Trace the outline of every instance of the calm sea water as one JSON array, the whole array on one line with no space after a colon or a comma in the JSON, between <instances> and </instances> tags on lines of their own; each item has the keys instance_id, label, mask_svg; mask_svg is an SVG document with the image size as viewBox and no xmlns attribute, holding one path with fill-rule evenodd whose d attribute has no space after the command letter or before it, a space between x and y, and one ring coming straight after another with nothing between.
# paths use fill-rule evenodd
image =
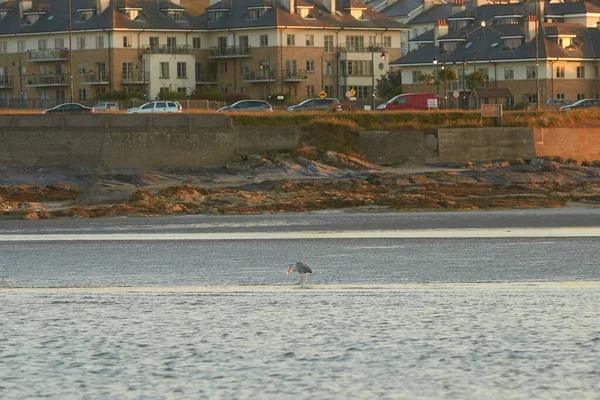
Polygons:
<instances>
[{"instance_id":1,"label":"calm sea water","mask_svg":"<svg viewBox=\"0 0 600 400\"><path fill-rule=\"evenodd\" d=\"M360 227L351 235L313 239L302 235L246 240L181 240L180 232L282 231L296 232L310 228L298 219L296 224L270 218L228 220L233 226L190 220L194 228L178 220L177 228L163 229L160 224L116 220L100 223L63 222L15 225L0 229L0 398L7 399L39 398L66 399L199 399L329 399L550 399L600 399L600 238L596 236L561 237L558 233L525 237L432 237L400 238L362 236ZM315 268L302 287L294 285L298 277L285 277L286 264L302 258ZM162 240L128 240L112 233L151 234L163 232ZM345 229L366 216L339 216L334 221ZM83 234L91 232L100 236L90 238Z\"/></svg>"}]
</instances>

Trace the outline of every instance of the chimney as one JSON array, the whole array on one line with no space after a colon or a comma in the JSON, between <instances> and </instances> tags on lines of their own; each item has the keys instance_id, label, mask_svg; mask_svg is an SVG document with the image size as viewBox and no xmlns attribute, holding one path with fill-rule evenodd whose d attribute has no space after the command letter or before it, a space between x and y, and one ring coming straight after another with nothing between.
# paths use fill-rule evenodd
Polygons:
<instances>
[{"instance_id":1,"label":"chimney","mask_svg":"<svg viewBox=\"0 0 600 400\"><path fill-rule=\"evenodd\" d=\"M525 38L526 42L529 42L533 40L536 36L536 15L534 14L529 14L526 21L525 30L526 37Z\"/></svg>"},{"instance_id":2,"label":"chimney","mask_svg":"<svg viewBox=\"0 0 600 400\"><path fill-rule=\"evenodd\" d=\"M192 15L202 15L209 6L209 0L181 0L181 7L185 8L186 12Z\"/></svg>"},{"instance_id":3,"label":"chimney","mask_svg":"<svg viewBox=\"0 0 600 400\"><path fill-rule=\"evenodd\" d=\"M435 4L435 0L423 0L423 11L427 10L433 6Z\"/></svg>"},{"instance_id":4,"label":"chimney","mask_svg":"<svg viewBox=\"0 0 600 400\"><path fill-rule=\"evenodd\" d=\"M337 10L336 9L336 1L338 0L323 0L323 5L330 13L331 14L335 14Z\"/></svg>"},{"instance_id":5,"label":"chimney","mask_svg":"<svg viewBox=\"0 0 600 400\"><path fill-rule=\"evenodd\" d=\"M32 1L30 0L20 0L18 5L19 15L21 19L24 17L24 12L28 11L32 6Z\"/></svg>"},{"instance_id":6,"label":"chimney","mask_svg":"<svg viewBox=\"0 0 600 400\"><path fill-rule=\"evenodd\" d=\"M294 14L295 12L295 0L281 0L280 3L284 9L290 13L290 14Z\"/></svg>"},{"instance_id":7,"label":"chimney","mask_svg":"<svg viewBox=\"0 0 600 400\"><path fill-rule=\"evenodd\" d=\"M489 0L475 0L475 7L478 7L483 6L489 4L488 1Z\"/></svg>"},{"instance_id":8,"label":"chimney","mask_svg":"<svg viewBox=\"0 0 600 400\"><path fill-rule=\"evenodd\" d=\"M105 11L108 7L110 2L110 0L95 0L96 13L99 14L100 14Z\"/></svg>"},{"instance_id":9,"label":"chimney","mask_svg":"<svg viewBox=\"0 0 600 400\"><path fill-rule=\"evenodd\" d=\"M436 25L434 28L434 42L436 49L439 45L439 38L448 34L448 26L446 20L438 20Z\"/></svg>"},{"instance_id":10,"label":"chimney","mask_svg":"<svg viewBox=\"0 0 600 400\"><path fill-rule=\"evenodd\" d=\"M454 0L454 2L451 9L451 14L454 15L465 10L466 8L464 4L464 0Z\"/></svg>"}]
</instances>

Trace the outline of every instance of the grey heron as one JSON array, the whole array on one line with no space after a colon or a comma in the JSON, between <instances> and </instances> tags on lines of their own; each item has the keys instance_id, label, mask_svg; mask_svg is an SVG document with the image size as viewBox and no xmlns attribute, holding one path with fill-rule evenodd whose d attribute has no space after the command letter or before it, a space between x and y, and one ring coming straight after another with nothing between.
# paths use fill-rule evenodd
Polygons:
<instances>
[{"instance_id":1,"label":"grey heron","mask_svg":"<svg viewBox=\"0 0 600 400\"><path fill-rule=\"evenodd\" d=\"M308 273L311 275L312 271L311 267L307 264L303 262L298 261L298 262L290 264L288 269L286 273L286 276L295 271L299 273L300 275L300 279L298 283L296 284L301 285L302 285L304 279L304 275Z\"/></svg>"}]
</instances>

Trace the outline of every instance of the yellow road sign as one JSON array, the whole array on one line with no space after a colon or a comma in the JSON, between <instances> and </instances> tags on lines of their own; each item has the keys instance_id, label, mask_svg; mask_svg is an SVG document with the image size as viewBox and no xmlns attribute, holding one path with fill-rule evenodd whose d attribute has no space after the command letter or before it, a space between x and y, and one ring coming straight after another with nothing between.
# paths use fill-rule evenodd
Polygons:
<instances>
[{"instance_id":1,"label":"yellow road sign","mask_svg":"<svg viewBox=\"0 0 600 400\"><path fill-rule=\"evenodd\" d=\"M356 95L356 91L353 87L351 90L350 88L350 91L352 95L352 97L355 97Z\"/></svg>"},{"instance_id":2,"label":"yellow road sign","mask_svg":"<svg viewBox=\"0 0 600 400\"><path fill-rule=\"evenodd\" d=\"M322 98L326 98L328 94L323 90L319 93L319 97Z\"/></svg>"}]
</instances>

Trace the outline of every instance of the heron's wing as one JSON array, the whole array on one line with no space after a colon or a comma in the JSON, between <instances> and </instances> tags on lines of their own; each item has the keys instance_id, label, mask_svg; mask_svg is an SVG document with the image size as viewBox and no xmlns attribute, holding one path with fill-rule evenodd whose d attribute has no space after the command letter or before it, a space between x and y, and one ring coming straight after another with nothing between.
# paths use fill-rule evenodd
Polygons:
<instances>
[{"instance_id":1,"label":"heron's wing","mask_svg":"<svg viewBox=\"0 0 600 400\"><path fill-rule=\"evenodd\" d=\"M302 265L307 273L311 273L313 272L311 268L308 264L304 263L302 263Z\"/></svg>"}]
</instances>

